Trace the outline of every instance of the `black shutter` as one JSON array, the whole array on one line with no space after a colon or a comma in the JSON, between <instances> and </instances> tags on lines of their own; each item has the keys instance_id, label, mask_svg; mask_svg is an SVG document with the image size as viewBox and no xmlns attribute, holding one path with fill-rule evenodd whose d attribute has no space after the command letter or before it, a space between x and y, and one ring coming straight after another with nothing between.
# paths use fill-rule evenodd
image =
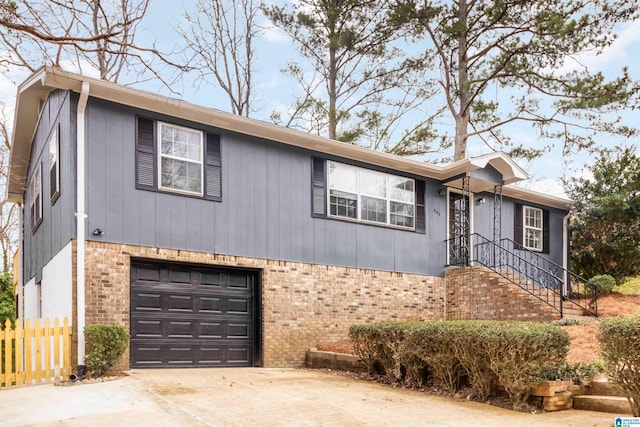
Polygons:
<instances>
[{"instance_id":1,"label":"black shutter","mask_svg":"<svg viewBox=\"0 0 640 427\"><path fill-rule=\"evenodd\" d=\"M522 246L523 244L523 204L515 204L514 221L514 241L518 244Z\"/></svg>"},{"instance_id":2,"label":"black shutter","mask_svg":"<svg viewBox=\"0 0 640 427\"><path fill-rule=\"evenodd\" d=\"M550 233L549 229L550 229L549 225L550 218L549 211L543 208L543 253L548 254L550 253Z\"/></svg>"},{"instance_id":3,"label":"black shutter","mask_svg":"<svg viewBox=\"0 0 640 427\"><path fill-rule=\"evenodd\" d=\"M418 179L415 183L416 196L415 219L415 232L425 234L426 232L426 224L425 201L425 182Z\"/></svg>"},{"instance_id":4,"label":"black shutter","mask_svg":"<svg viewBox=\"0 0 640 427\"><path fill-rule=\"evenodd\" d=\"M206 135L205 172L205 198L211 200L222 201L222 182L220 135L208 134Z\"/></svg>"},{"instance_id":5,"label":"black shutter","mask_svg":"<svg viewBox=\"0 0 640 427\"><path fill-rule=\"evenodd\" d=\"M312 160L312 216L321 216L323 217L327 215L326 190L326 177L325 170L326 160L313 157Z\"/></svg>"},{"instance_id":6,"label":"black shutter","mask_svg":"<svg viewBox=\"0 0 640 427\"><path fill-rule=\"evenodd\" d=\"M156 169L154 135L154 121L147 119L138 117L137 122L136 157L136 188L151 190L155 190L156 186Z\"/></svg>"}]
</instances>

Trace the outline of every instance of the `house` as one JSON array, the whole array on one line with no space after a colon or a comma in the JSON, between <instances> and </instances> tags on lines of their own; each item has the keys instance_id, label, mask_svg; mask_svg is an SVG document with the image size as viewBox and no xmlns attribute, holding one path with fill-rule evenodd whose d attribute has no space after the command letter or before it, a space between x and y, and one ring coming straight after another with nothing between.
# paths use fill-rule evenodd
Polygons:
<instances>
[{"instance_id":1,"label":"house","mask_svg":"<svg viewBox=\"0 0 640 427\"><path fill-rule=\"evenodd\" d=\"M494 153L439 166L393 156L45 66L20 85L18 90L10 165L9 200L22 205L20 265L20 317L66 317L72 318L79 370L84 356L83 325L115 322L131 329L131 346L124 363L128 367L258 366L279 367L303 365L306 349L320 342L345 340L350 324L373 321L460 318L503 318L545 320L559 318L574 293L575 281L567 270L569 200L514 187L528 175L504 153Z\"/></svg>"}]
</instances>

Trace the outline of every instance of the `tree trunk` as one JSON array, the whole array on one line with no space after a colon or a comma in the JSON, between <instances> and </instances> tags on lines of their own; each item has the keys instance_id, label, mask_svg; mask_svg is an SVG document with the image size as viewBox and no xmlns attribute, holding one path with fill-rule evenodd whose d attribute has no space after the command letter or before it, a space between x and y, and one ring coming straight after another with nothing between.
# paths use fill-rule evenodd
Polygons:
<instances>
[{"instance_id":1,"label":"tree trunk","mask_svg":"<svg viewBox=\"0 0 640 427\"><path fill-rule=\"evenodd\" d=\"M330 40L329 55L329 103L328 126L328 134L329 138L335 140L337 137L337 122L336 99L337 99L336 92L336 81L337 77L336 62L336 49L333 44L333 40Z\"/></svg>"},{"instance_id":2,"label":"tree trunk","mask_svg":"<svg viewBox=\"0 0 640 427\"><path fill-rule=\"evenodd\" d=\"M459 25L458 44L458 67L459 105L459 111L455 118L456 123L455 128L454 161L463 160L466 156L468 127L470 120L470 92L467 53L467 26L468 8L466 0L460 0L458 12Z\"/></svg>"}]
</instances>

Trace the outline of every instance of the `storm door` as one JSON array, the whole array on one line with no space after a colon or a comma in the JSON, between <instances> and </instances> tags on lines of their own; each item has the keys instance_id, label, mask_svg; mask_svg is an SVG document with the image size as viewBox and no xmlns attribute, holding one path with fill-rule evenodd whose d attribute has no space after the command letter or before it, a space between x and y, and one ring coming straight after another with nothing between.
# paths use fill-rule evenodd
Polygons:
<instances>
[{"instance_id":1,"label":"storm door","mask_svg":"<svg viewBox=\"0 0 640 427\"><path fill-rule=\"evenodd\" d=\"M453 192L449 192L448 201L448 205L449 237L448 241L449 265L467 265L469 260L470 248L470 209L468 196Z\"/></svg>"}]
</instances>

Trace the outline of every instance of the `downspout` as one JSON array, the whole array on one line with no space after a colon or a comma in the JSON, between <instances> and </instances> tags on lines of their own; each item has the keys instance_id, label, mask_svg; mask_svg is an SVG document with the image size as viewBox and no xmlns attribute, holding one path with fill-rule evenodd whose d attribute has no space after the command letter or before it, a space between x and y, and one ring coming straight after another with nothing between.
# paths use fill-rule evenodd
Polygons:
<instances>
[{"instance_id":1,"label":"downspout","mask_svg":"<svg viewBox=\"0 0 640 427\"><path fill-rule=\"evenodd\" d=\"M567 285L570 279L568 269L570 244L569 246L569 229L570 213L567 213L563 219L563 264L562 264L564 271L562 294L560 295L564 298L567 294Z\"/></svg>"},{"instance_id":2,"label":"downspout","mask_svg":"<svg viewBox=\"0 0 640 427\"><path fill-rule=\"evenodd\" d=\"M77 327L78 345L77 349L78 365L78 376L81 380L85 373L85 367L84 363L85 355L85 337L84 333L85 321L85 220L87 216L85 212L85 149L86 145L85 126L85 111L87 103L90 86L88 82L83 82L77 109L77 162L76 166L77 176L77 200L76 225L77 227L76 268L77 278L76 276Z\"/></svg>"}]
</instances>

